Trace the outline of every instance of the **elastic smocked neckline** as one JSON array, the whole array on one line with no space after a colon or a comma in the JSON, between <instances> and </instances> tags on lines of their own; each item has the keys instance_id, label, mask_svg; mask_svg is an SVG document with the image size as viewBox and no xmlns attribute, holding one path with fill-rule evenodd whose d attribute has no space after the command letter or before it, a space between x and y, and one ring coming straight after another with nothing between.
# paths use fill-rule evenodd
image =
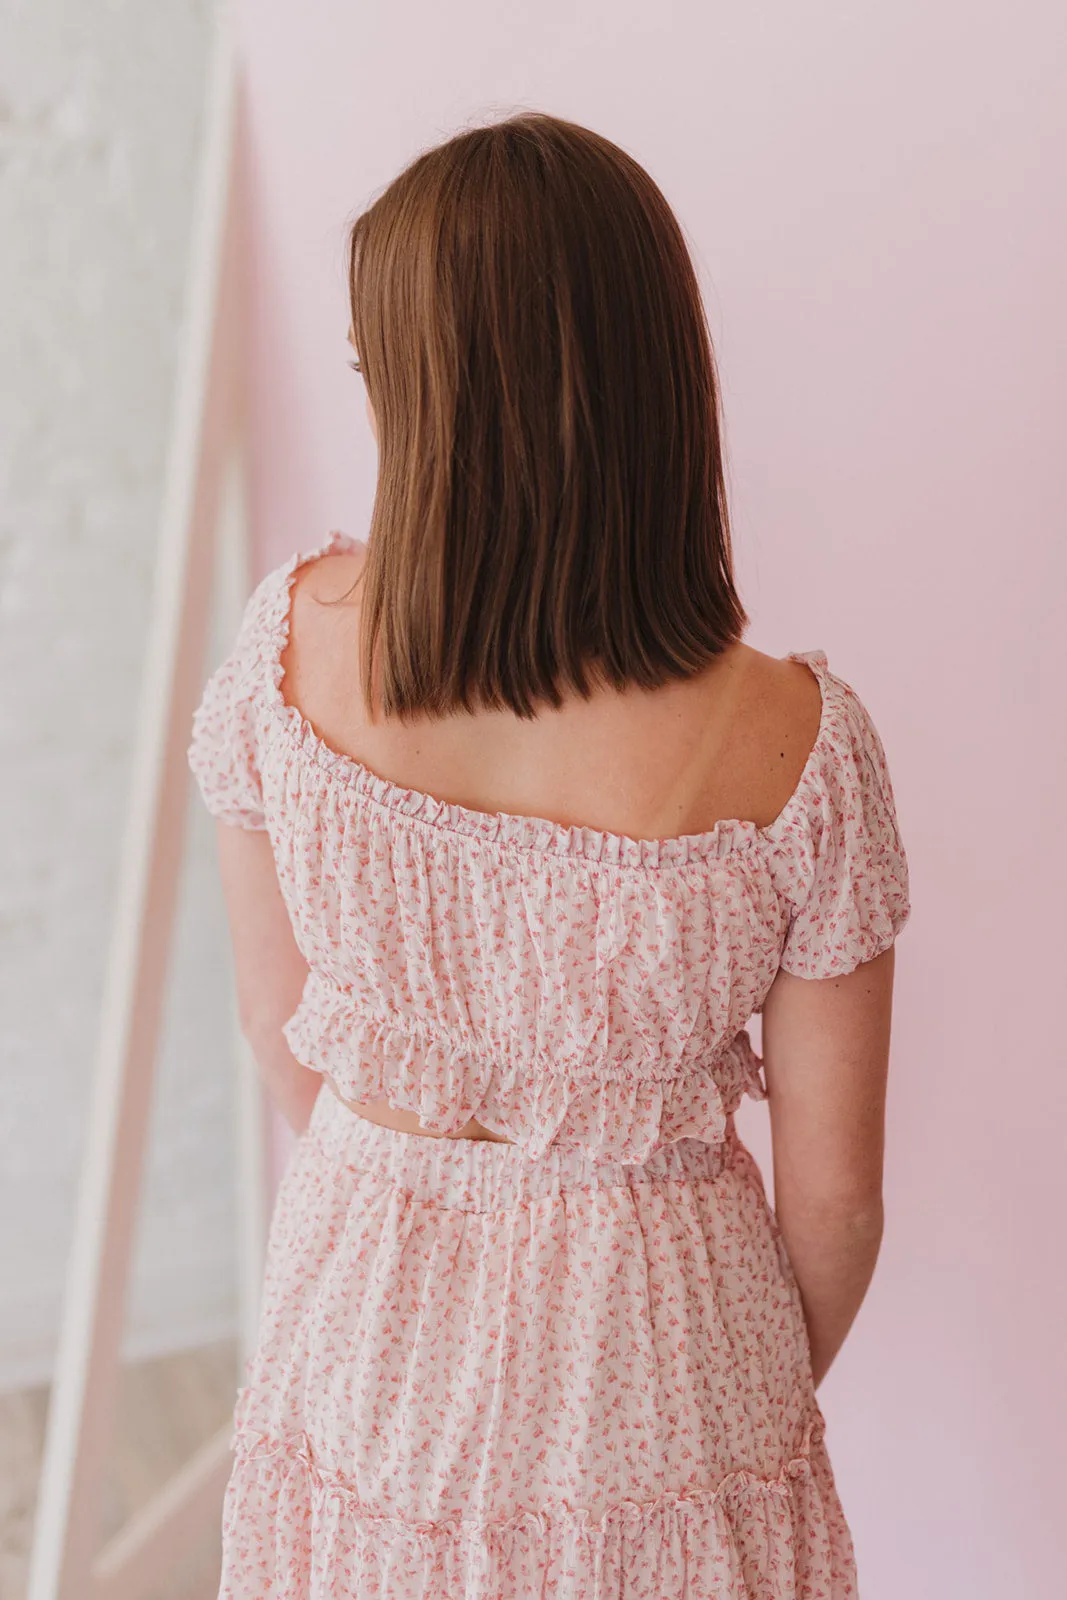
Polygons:
<instances>
[{"instance_id":1,"label":"elastic smocked neckline","mask_svg":"<svg viewBox=\"0 0 1067 1600\"><path fill-rule=\"evenodd\" d=\"M289 638L293 581L300 569L327 554L359 548L362 542L335 530L324 544L307 554L296 554L280 569L266 686L270 704L298 755L379 808L420 825L494 845L579 858L593 863L643 869L686 866L723 858L763 843L776 847L803 806L819 769L830 726L833 678L824 649L789 652L787 658L807 663L819 683L822 705L816 738L794 791L774 821L763 828L749 819L720 819L708 830L662 838L642 838L583 825L569 825L538 816L471 808L398 783L373 770L358 758L329 746L299 709L285 700L282 688L285 672L281 659Z\"/></svg>"}]
</instances>

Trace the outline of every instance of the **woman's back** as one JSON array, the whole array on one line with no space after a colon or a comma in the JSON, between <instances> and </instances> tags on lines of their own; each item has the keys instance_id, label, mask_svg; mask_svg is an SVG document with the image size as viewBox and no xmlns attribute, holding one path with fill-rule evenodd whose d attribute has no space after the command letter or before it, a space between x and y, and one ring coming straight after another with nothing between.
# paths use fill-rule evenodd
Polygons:
<instances>
[{"instance_id":1,"label":"woman's back","mask_svg":"<svg viewBox=\"0 0 1067 1600\"><path fill-rule=\"evenodd\" d=\"M714 365L698 283L681 229L655 184L623 150L575 125L529 113L422 154L353 225L349 244L350 332L379 448L378 486L366 545L338 536L266 576L250 600L235 647L209 683L195 723L191 762L216 817L245 1033L303 1133L276 1199L259 1341L237 1407L223 1595L361 1593L383 1600L515 1600L535 1593L570 1600L855 1599L855 1566L814 1391L858 1307L880 1240L882 1117L894 940L908 915L908 877L883 747L862 700L816 649L775 660L741 643L748 619L733 580ZM770 1099L779 1223L733 1118L745 1095ZM762 1012L762 1062L746 1026Z\"/></svg>"},{"instance_id":2,"label":"woman's back","mask_svg":"<svg viewBox=\"0 0 1067 1600\"><path fill-rule=\"evenodd\" d=\"M779 815L796 788L818 732L822 703L817 680L800 661L770 657L743 643L734 644L699 675L648 692L631 685L625 693L598 689L588 702L573 696L559 711L544 705L532 722L505 711L484 710L410 724L366 718L358 669L359 579L366 547L326 555L301 567L294 579L283 692L330 747L357 758L401 786L431 794L474 810L551 818L563 823L642 839L708 832L720 819L748 819L765 828Z\"/></svg>"},{"instance_id":3,"label":"woman's back","mask_svg":"<svg viewBox=\"0 0 1067 1600\"><path fill-rule=\"evenodd\" d=\"M221 819L267 832L281 894L308 972L283 1030L295 1056L351 1104L420 1113L415 1127L438 1133L490 1130L537 1156L554 1144L617 1160L639 1161L683 1135L717 1140L743 1094L766 1095L745 1025L762 1008L781 969L802 977L841 976L888 948L907 915L907 875L882 743L861 700L816 650L791 659L808 667L821 704L814 744L780 731L777 760L802 770L783 806L775 794L766 824L737 804L701 816L691 807L712 762L695 721L716 687L707 672L687 705L663 716L666 735L650 726L660 693L632 700L638 755L619 700L607 707L607 732L589 704L587 730L557 726L545 750L537 720L517 730L498 717L487 748L469 717L458 757L446 761L448 718L422 743L417 730L377 736L374 768L356 694L339 689L355 636L352 609L334 607L321 649L308 651L301 623L331 610L310 586L294 619L294 591L331 570L323 558L364 548L336 533L324 547L269 573L251 597L237 643L204 692L190 755L209 804ZM551 816L560 797L546 779L520 795L515 772L553 773L553 756L570 778L570 804L581 766L609 768L588 801L624 811L625 787L635 780L645 811L629 832ZM740 737L746 695L761 672L785 668L752 652L727 685L710 751L725 768L731 744L744 751L748 772L760 776L759 741ZM462 801L432 791L458 786L474 744L488 772L506 730L510 741L500 780ZM658 786L656 762L681 775L689 830L664 832L639 831L667 811L671 796ZM675 731L690 759L667 753ZM719 799L753 799L722 784ZM775 758L762 743L763 781ZM289 646L305 660L287 672ZM405 758L421 781L403 782ZM733 672L734 651L715 670Z\"/></svg>"},{"instance_id":4,"label":"woman's back","mask_svg":"<svg viewBox=\"0 0 1067 1600\"><path fill-rule=\"evenodd\" d=\"M907 875L881 743L860 699L816 651L781 663L736 647L690 684L574 705L530 722L484 713L426 727L364 721L354 668L359 597L331 606L358 577L362 548L335 535L324 549L268 574L250 601L238 642L205 691L190 754L209 806L236 837L263 834L308 972L302 999L284 1029L296 1060L328 1080L277 1198L261 1340L238 1405L228 1592L308 1594L324 1572L394 1600L538 1592L680 1600L698 1583L743 1600L757 1571L776 1600L852 1595L853 1553L829 1465L800 1288L758 1170L733 1126L742 1096L768 1094L744 1024L777 987L776 975L844 976L889 948L908 914ZM847 1026L837 1040L811 1028L779 1066L776 1123L789 1131L780 1187L845 1195L840 1157L876 1165L873 1054ZM848 1250L873 1246L845 1212ZM278 924L247 936L276 950ZM481 1128L499 1136L431 1139ZM826 1085L836 1104L828 1146Z\"/></svg>"},{"instance_id":5,"label":"woman's back","mask_svg":"<svg viewBox=\"0 0 1067 1600\"><path fill-rule=\"evenodd\" d=\"M404 788L437 796L473 810L533 816L641 839L705 833L723 818L748 818L763 828L777 818L796 788L818 732L823 703L817 681L801 662L771 658L742 643L733 646L699 675L649 692L599 690L586 702L576 696L560 709L543 707L535 721L521 720L508 710L423 720L420 724L368 721L358 672L359 583L366 547L330 553L299 568L292 584L283 694L332 749L357 758ZM394 1107L383 1097L347 1105L384 1127L427 1134L415 1113ZM451 1137L505 1139L471 1119Z\"/></svg>"}]
</instances>

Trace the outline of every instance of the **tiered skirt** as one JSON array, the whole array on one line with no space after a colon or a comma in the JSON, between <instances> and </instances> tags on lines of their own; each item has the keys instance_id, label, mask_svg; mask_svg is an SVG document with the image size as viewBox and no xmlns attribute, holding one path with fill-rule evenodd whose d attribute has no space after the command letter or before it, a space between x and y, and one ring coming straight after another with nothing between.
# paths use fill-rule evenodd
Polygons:
<instances>
[{"instance_id":1,"label":"tiered skirt","mask_svg":"<svg viewBox=\"0 0 1067 1600\"><path fill-rule=\"evenodd\" d=\"M554 1147L533 1161L512 1144L399 1133L358 1118L324 1086L278 1192L270 1236L260 1337L237 1402L234 1465L225 1500L221 1600L755 1600L856 1600L854 1551L827 1455L798 1288L756 1163L730 1123L722 1145L684 1139L661 1148L642 1166L607 1163Z\"/></svg>"}]
</instances>

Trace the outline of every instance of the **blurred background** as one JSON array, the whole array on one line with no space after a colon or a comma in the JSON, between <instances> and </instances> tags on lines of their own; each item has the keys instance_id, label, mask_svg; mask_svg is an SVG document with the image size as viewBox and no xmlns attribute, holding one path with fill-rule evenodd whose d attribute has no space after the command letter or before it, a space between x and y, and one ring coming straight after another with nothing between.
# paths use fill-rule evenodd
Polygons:
<instances>
[{"instance_id":1,"label":"blurred background","mask_svg":"<svg viewBox=\"0 0 1067 1600\"><path fill-rule=\"evenodd\" d=\"M686 229L704 288L722 383L739 579L758 649L820 649L865 699L886 744L912 870L914 914L899 947L882 1258L853 1332L820 1391L840 1491L855 1536L863 1600L1062 1600L1067 1294L1063 965L1067 486L1063 399L1067 350L1067 11L1049 0L1007 8L952 0L764 5L541 0L536 5L250 1L236 7L246 394L253 578L338 527L365 536L376 458L346 354L344 228L415 152L472 122L531 106L582 121L627 147L656 177ZM126 808L177 365L215 6L200 0L0 0L0 1122L0 1600L22 1600ZM207 817L192 804L143 1188L103 1532L113 1531L229 1415L236 1380L238 1325L233 1044L227 948ZM214 1530L143 1599L213 1595ZM746 1105L738 1125L771 1182L765 1106ZM204 672L229 643L216 621Z\"/></svg>"},{"instance_id":2,"label":"blurred background","mask_svg":"<svg viewBox=\"0 0 1067 1600\"><path fill-rule=\"evenodd\" d=\"M0 762L0 1410L0 1596L19 1600L24 1590L36 1477L74 1213L130 777L165 465L171 423L214 6L194 0L154 4L1 0L0 27ZM226 942L209 819L193 806L126 1324L126 1368L103 1529L111 1534L227 1416L235 1381L236 1290L232 1039ZM210 1548L160 1588L160 1594L210 1593Z\"/></svg>"}]
</instances>

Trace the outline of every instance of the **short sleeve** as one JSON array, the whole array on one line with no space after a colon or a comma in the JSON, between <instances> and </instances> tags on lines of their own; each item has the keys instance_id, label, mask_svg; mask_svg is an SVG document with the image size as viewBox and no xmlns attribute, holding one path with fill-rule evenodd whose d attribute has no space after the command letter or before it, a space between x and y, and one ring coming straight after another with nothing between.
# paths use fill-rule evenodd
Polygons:
<instances>
[{"instance_id":1,"label":"short sleeve","mask_svg":"<svg viewBox=\"0 0 1067 1600\"><path fill-rule=\"evenodd\" d=\"M885 750L869 713L855 690L827 670L819 652L811 664L821 678L824 697L824 723L816 759L800 794L800 812L793 822L794 865L789 884L790 917L779 966L794 975L810 978L840 977L890 948L910 915L909 875Z\"/></svg>"},{"instance_id":2,"label":"short sleeve","mask_svg":"<svg viewBox=\"0 0 1067 1600\"><path fill-rule=\"evenodd\" d=\"M263 796L258 760L258 715L264 686L270 633L270 579L265 579L248 601L236 641L227 657L209 679L194 717L188 761L208 811L217 818L249 830L264 830Z\"/></svg>"}]
</instances>

